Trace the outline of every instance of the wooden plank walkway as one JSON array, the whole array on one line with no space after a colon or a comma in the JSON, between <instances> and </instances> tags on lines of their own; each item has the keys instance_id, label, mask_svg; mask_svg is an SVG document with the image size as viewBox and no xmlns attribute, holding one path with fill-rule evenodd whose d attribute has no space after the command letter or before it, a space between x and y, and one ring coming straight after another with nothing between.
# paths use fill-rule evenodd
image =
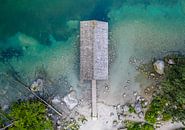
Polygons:
<instances>
[{"instance_id":1,"label":"wooden plank walkway","mask_svg":"<svg viewBox=\"0 0 185 130\"><path fill-rule=\"evenodd\" d=\"M96 80L92 80L92 111L91 115L92 113L92 118L95 119L97 119L98 115L97 114L97 102L96 104L97 100L97 96L96 91L97 93L96 88Z\"/></svg>"}]
</instances>

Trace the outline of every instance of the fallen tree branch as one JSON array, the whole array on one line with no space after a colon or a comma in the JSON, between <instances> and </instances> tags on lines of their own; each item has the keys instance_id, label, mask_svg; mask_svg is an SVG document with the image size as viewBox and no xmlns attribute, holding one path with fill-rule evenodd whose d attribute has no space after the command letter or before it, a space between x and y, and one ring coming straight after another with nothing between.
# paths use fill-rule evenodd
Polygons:
<instances>
[{"instance_id":1,"label":"fallen tree branch","mask_svg":"<svg viewBox=\"0 0 185 130\"><path fill-rule=\"evenodd\" d=\"M9 124L2 128L0 128L0 130L5 130L9 127L10 127L15 123L13 122Z\"/></svg>"}]
</instances>

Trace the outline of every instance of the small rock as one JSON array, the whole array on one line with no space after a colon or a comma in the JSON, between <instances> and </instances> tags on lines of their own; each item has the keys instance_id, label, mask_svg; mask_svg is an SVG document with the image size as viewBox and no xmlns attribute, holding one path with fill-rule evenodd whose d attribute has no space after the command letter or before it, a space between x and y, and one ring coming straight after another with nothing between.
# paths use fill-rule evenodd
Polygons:
<instances>
[{"instance_id":1,"label":"small rock","mask_svg":"<svg viewBox=\"0 0 185 130\"><path fill-rule=\"evenodd\" d=\"M149 104L148 101L144 101L143 106L145 107Z\"/></svg>"},{"instance_id":2,"label":"small rock","mask_svg":"<svg viewBox=\"0 0 185 130\"><path fill-rule=\"evenodd\" d=\"M115 115L114 114L112 111L110 114L111 117Z\"/></svg>"},{"instance_id":3,"label":"small rock","mask_svg":"<svg viewBox=\"0 0 185 130\"><path fill-rule=\"evenodd\" d=\"M75 116L78 116L79 114L79 112L75 111Z\"/></svg>"},{"instance_id":4,"label":"small rock","mask_svg":"<svg viewBox=\"0 0 185 130\"><path fill-rule=\"evenodd\" d=\"M135 109L136 113L138 113L142 112L142 107L140 103L141 102L137 102L136 104L135 102Z\"/></svg>"},{"instance_id":5,"label":"small rock","mask_svg":"<svg viewBox=\"0 0 185 130\"><path fill-rule=\"evenodd\" d=\"M57 125L61 125L61 121L59 120L57 120Z\"/></svg>"},{"instance_id":6,"label":"small rock","mask_svg":"<svg viewBox=\"0 0 185 130\"><path fill-rule=\"evenodd\" d=\"M126 93L124 93L123 92L122 97L126 97Z\"/></svg>"},{"instance_id":7,"label":"small rock","mask_svg":"<svg viewBox=\"0 0 185 130\"><path fill-rule=\"evenodd\" d=\"M172 65L176 63L174 61L173 59L169 59L168 62L168 64Z\"/></svg>"},{"instance_id":8,"label":"small rock","mask_svg":"<svg viewBox=\"0 0 185 130\"><path fill-rule=\"evenodd\" d=\"M156 75L153 73L149 73L151 74L149 75L154 77Z\"/></svg>"},{"instance_id":9,"label":"small rock","mask_svg":"<svg viewBox=\"0 0 185 130\"><path fill-rule=\"evenodd\" d=\"M145 113L141 112L139 113L138 114L139 119L140 118L144 118L144 114Z\"/></svg>"},{"instance_id":10,"label":"small rock","mask_svg":"<svg viewBox=\"0 0 185 130\"><path fill-rule=\"evenodd\" d=\"M141 97L139 94L137 97L136 95L136 101L139 101Z\"/></svg>"},{"instance_id":11,"label":"small rock","mask_svg":"<svg viewBox=\"0 0 185 130\"><path fill-rule=\"evenodd\" d=\"M105 87L106 90L109 90L109 88L107 84Z\"/></svg>"},{"instance_id":12,"label":"small rock","mask_svg":"<svg viewBox=\"0 0 185 130\"><path fill-rule=\"evenodd\" d=\"M113 121L113 126L117 126L118 125L118 121L116 120Z\"/></svg>"},{"instance_id":13,"label":"small rock","mask_svg":"<svg viewBox=\"0 0 185 130\"><path fill-rule=\"evenodd\" d=\"M136 92L132 93L135 95L133 96L137 96L138 93Z\"/></svg>"}]
</instances>

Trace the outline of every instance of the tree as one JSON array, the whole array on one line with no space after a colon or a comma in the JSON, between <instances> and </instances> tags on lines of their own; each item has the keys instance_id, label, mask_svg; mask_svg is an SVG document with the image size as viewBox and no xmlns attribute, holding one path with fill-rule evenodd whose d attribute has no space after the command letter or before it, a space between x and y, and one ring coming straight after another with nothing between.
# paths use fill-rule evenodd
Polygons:
<instances>
[{"instance_id":1,"label":"tree","mask_svg":"<svg viewBox=\"0 0 185 130\"><path fill-rule=\"evenodd\" d=\"M14 122L12 127L10 127L10 130L47 130L52 130L53 128L51 120L48 119L46 115L46 108L44 104L38 101L34 100L29 100L27 101L23 101L15 103L11 106L9 116L13 118Z\"/></svg>"}]
</instances>

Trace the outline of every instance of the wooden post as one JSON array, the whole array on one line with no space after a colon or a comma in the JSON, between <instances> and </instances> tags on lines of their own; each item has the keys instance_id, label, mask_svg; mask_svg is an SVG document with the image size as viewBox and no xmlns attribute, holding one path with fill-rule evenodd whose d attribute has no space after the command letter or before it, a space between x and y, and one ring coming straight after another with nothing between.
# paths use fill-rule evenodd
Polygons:
<instances>
[{"instance_id":1,"label":"wooden post","mask_svg":"<svg viewBox=\"0 0 185 130\"><path fill-rule=\"evenodd\" d=\"M91 115L93 119L97 119L98 116L97 111L97 101L96 97L97 99L96 90L96 80L92 80L92 110Z\"/></svg>"}]
</instances>

